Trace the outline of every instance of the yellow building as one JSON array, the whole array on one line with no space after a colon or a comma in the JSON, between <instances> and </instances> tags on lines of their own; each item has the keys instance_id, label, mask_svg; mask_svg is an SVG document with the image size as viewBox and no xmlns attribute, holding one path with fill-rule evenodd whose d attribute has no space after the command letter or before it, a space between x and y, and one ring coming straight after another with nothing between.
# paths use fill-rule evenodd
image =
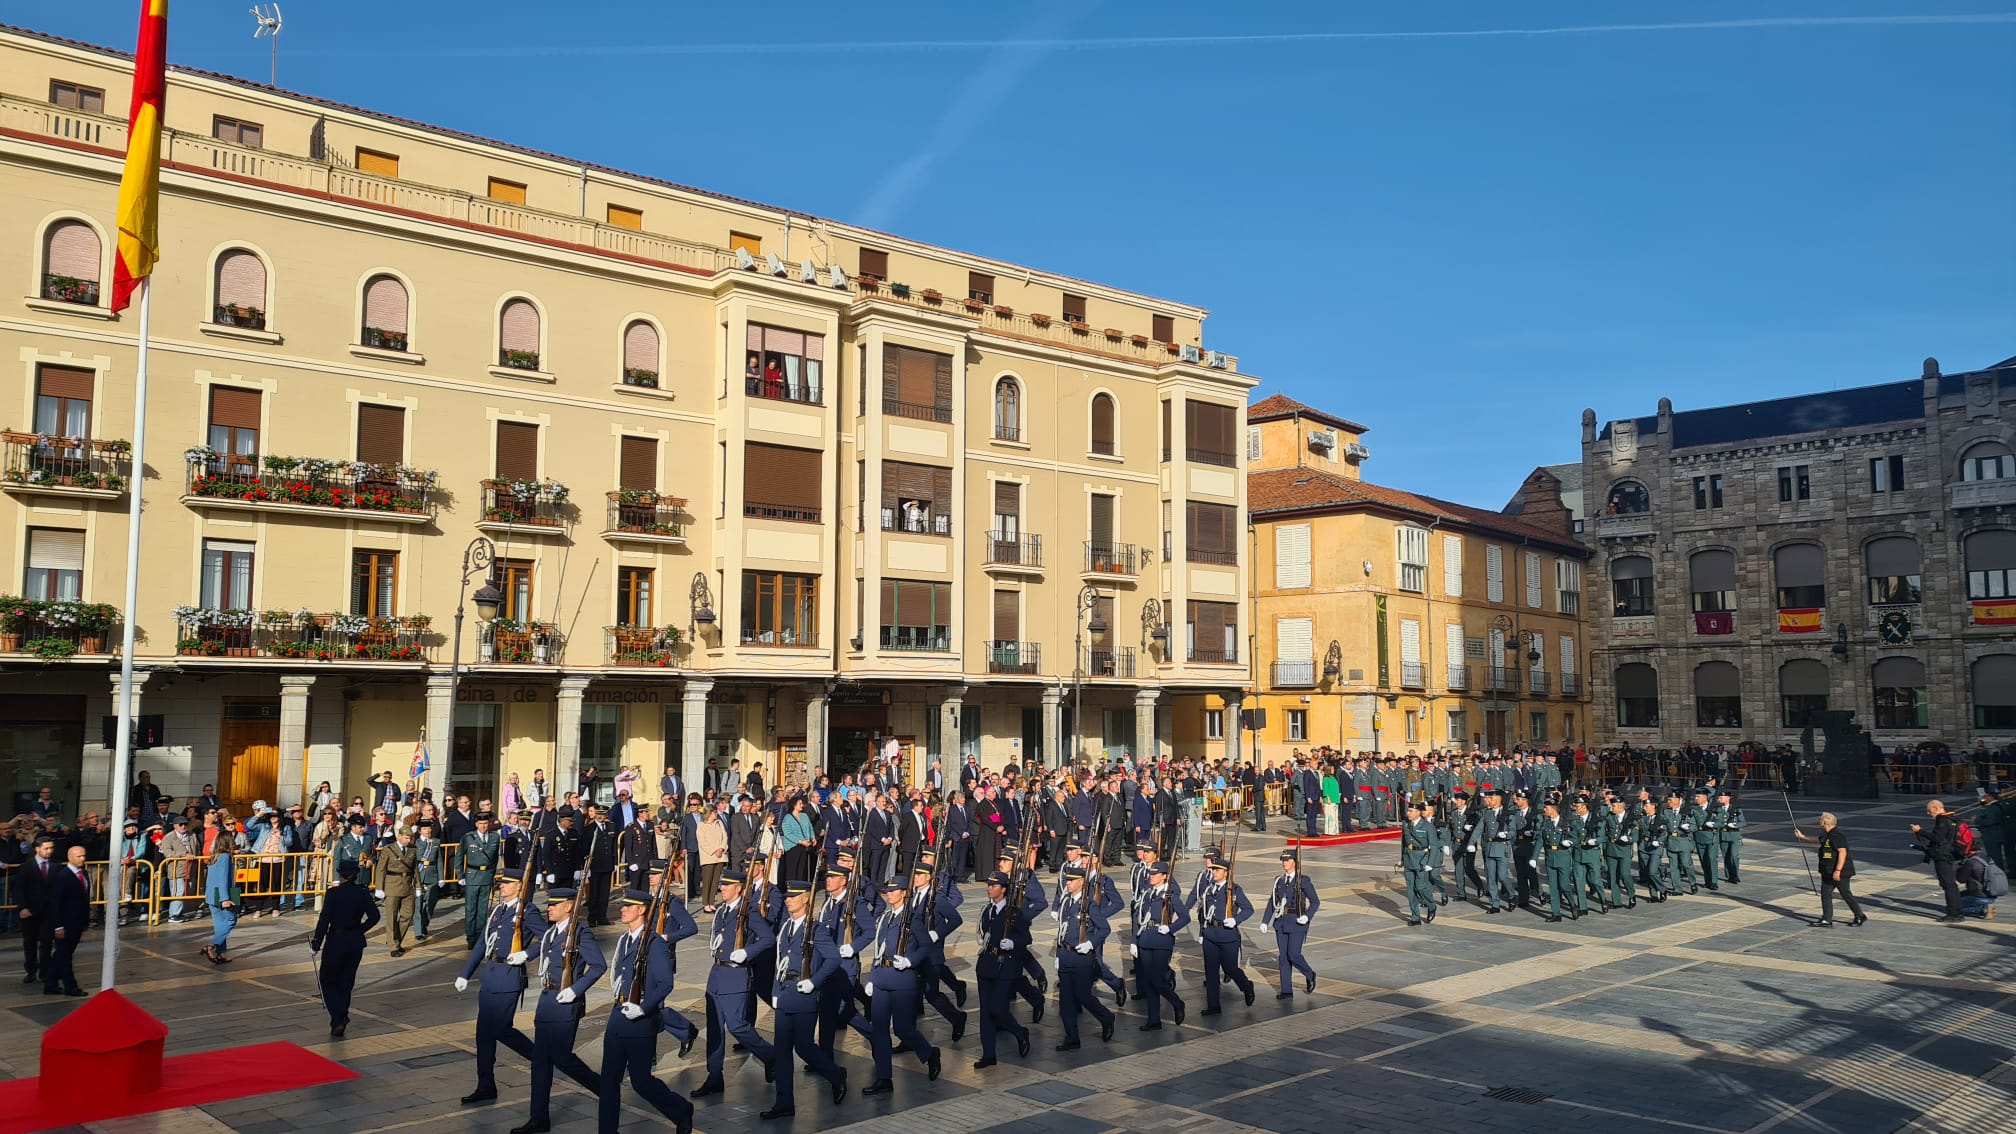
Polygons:
<instances>
[{"instance_id":1,"label":"yellow building","mask_svg":"<svg viewBox=\"0 0 2016 1134\"><path fill-rule=\"evenodd\" d=\"M436 786L489 797L509 775L573 784L578 769L640 766L651 786L669 763L697 785L706 762L854 768L873 734L896 735L909 753L1002 764L1167 745L1168 691L1237 686L1248 567L1233 537L1244 506L1243 409L1254 380L1202 341L1204 310L203 73L171 71L144 467L130 468L138 310L107 310L115 200L132 63L122 54L11 32L0 43L0 254L23 290L0 317L6 472L0 483L0 558L31 600L116 604L123 586L128 492L143 493L139 714L161 716L166 739L136 762L178 798L212 781L227 800L289 799L324 779L352 794L381 769L405 778L424 727ZM118 617L57 604L0 633L1 780L87 806L105 798ZM488 582L499 590L498 619L483 621L470 597Z\"/></svg>"},{"instance_id":2,"label":"yellow building","mask_svg":"<svg viewBox=\"0 0 2016 1134\"><path fill-rule=\"evenodd\" d=\"M1586 642L1581 611L1581 573L1588 554L1574 538L1557 482L1541 469L1522 488L1520 519L1362 481L1366 427L1275 394L1248 407L1246 435L1250 516L1246 537L1253 565L1252 684L1241 700L1210 695L1180 700L1173 729L1177 747L1267 763L1313 747L1420 754L1434 748L1574 745L1587 730ZM1236 730L1240 709L1264 709L1264 724L1242 736Z\"/></svg>"}]
</instances>

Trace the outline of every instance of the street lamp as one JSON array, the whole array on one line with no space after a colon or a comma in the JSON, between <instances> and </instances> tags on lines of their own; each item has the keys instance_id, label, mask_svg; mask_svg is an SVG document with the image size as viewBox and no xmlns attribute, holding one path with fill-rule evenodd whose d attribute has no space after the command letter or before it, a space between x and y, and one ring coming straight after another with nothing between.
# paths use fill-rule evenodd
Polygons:
<instances>
[{"instance_id":1,"label":"street lamp","mask_svg":"<svg viewBox=\"0 0 2016 1134\"><path fill-rule=\"evenodd\" d=\"M697 641L698 628L716 624L716 615L713 609L713 599L705 572L695 572L689 591L690 610L689 641Z\"/></svg>"},{"instance_id":2,"label":"street lamp","mask_svg":"<svg viewBox=\"0 0 2016 1134\"><path fill-rule=\"evenodd\" d=\"M1341 645L1337 640L1333 640L1328 646L1324 659L1322 674L1324 680L1334 682L1341 674L1341 664L1342 658Z\"/></svg>"},{"instance_id":3,"label":"street lamp","mask_svg":"<svg viewBox=\"0 0 2016 1134\"><path fill-rule=\"evenodd\" d=\"M487 622L495 619L505 597L487 573L495 557L495 545L488 539L479 535L465 548L454 621L454 633L451 648L451 681L449 693L449 743L452 751L454 726L453 717L463 667L460 658L460 646L465 615L465 600L473 598L480 620ZM469 595L469 583L480 573L486 577L473 596ZM445 786L445 769L442 782Z\"/></svg>"},{"instance_id":4,"label":"street lamp","mask_svg":"<svg viewBox=\"0 0 2016 1134\"><path fill-rule=\"evenodd\" d=\"M1104 596L1089 584L1081 588L1077 598L1074 619L1075 634L1074 651L1076 657L1074 703L1074 738L1073 760L1083 752L1082 694L1087 660L1084 644L1084 636L1088 629L1095 638L1108 632L1108 624L1098 615L1098 604Z\"/></svg>"}]
</instances>

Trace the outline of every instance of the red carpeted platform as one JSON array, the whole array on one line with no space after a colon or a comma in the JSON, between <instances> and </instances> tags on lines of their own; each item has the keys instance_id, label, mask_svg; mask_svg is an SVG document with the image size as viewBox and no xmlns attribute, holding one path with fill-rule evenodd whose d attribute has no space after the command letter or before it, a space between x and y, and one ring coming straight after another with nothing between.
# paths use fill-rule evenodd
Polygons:
<instances>
[{"instance_id":1,"label":"red carpeted platform","mask_svg":"<svg viewBox=\"0 0 2016 1134\"><path fill-rule=\"evenodd\" d=\"M163 1058L167 1028L116 990L100 992L43 1034L41 1077L0 1082L0 1134L21 1134L359 1078L357 1072L290 1043L280 1042Z\"/></svg>"},{"instance_id":2,"label":"red carpeted platform","mask_svg":"<svg viewBox=\"0 0 2016 1134\"><path fill-rule=\"evenodd\" d=\"M1324 836L1290 838L1287 845L1306 849L1316 849L1397 839L1400 834L1399 827L1366 831L1357 831Z\"/></svg>"}]
</instances>

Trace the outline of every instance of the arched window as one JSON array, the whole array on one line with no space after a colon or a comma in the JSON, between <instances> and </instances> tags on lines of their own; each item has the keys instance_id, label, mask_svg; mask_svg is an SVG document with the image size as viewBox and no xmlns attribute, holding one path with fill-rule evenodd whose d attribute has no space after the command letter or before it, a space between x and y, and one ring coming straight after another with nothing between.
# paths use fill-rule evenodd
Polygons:
<instances>
[{"instance_id":1,"label":"arched window","mask_svg":"<svg viewBox=\"0 0 2016 1134\"><path fill-rule=\"evenodd\" d=\"M540 371L540 315L538 309L529 299L514 298L503 304L499 319L499 365L513 369L533 371Z\"/></svg>"},{"instance_id":2,"label":"arched window","mask_svg":"<svg viewBox=\"0 0 2016 1134\"><path fill-rule=\"evenodd\" d=\"M255 253L245 249L230 249L221 254L216 260L214 289L215 293L213 319L218 324L264 330L267 322L267 276L265 264Z\"/></svg>"},{"instance_id":3,"label":"arched window","mask_svg":"<svg viewBox=\"0 0 2016 1134\"><path fill-rule=\"evenodd\" d=\"M622 381L624 385L652 388L658 388L662 363L660 337L655 326L643 320L633 320L625 329L623 340L623 368Z\"/></svg>"},{"instance_id":4,"label":"arched window","mask_svg":"<svg viewBox=\"0 0 2016 1134\"><path fill-rule=\"evenodd\" d=\"M1872 605L1916 604L1921 601L1921 556L1918 542L1910 536L1887 536L1869 541L1864 547L1865 571L1868 582L1868 600Z\"/></svg>"},{"instance_id":5,"label":"arched window","mask_svg":"<svg viewBox=\"0 0 2016 1134\"><path fill-rule=\"evenodd\" d=\"M1778 609L1782 611L1795 610L1817 610L1825 607L1825 553L1819 544L1802 543L1785 545L1773 553L1774 574Z\"/></svg>"},{"instance_id":6,"label":"arched window","mask_svg":"<svg viewBox=\"0 0 2016 1134\"><path fill-rule=\"evenodd\" d=\"M97 307L99 300L102 246L96 230L84 222L72 219L59 221L49 226L45 235L41 296L45 299Z\"/></svg>"},{"instance_id":7,"label":"arched window","mask_svg":"<svg viewBox=\"0 0 2016 1134\"><path fill-rule=\"evenodd\" d=\"M1880 729L1922 729L1928 726L1925 667L1921 661L1906 657L1892 657L1879 660L1872 669L1875 697L1876 727Z\"/></svg>"},{"instance_id":8,"label":"arched window","mask_svg":"<svg viewBox=\"0 0 2016 1134\"><path fill-rule=\"evenodd\" d=\"M1619 617L1647 616L1654 613L1653 561L1647 556L1626 556L1613 560L1611 566L1614 616Z\"/></svg>"},{"instance_id":9,"label":"arched window","mask_svg":"<svg viewBox=\"0 0 2016 1134\"><path fill-rule=\"evenodd\" d=\"M1986 441L1973 445L1964 452L1961 462L1961 480L1966 481L1980 481L2016 478L2016 456L2005 443L1997 441Z\"/></svg>"},{"instance_id":10,"label":"arched window","mask_svg":"<svg viewBox=\"0 0 2016 1134\"><path fill-rule=\"evenodd\" d=\"M1617 667L1614 672L1619 727L1650 728L1659 726L1657 672L1652 666L1641 663L1629 663Z\"/></svg>"},{"instance_id":11,"label":"arched window","mask_svg":"<svg viewBox=\"0 0 2016 1134\"><path fill-rule=\"evenodd\" d=\"M1742 724L1739 670L1732 663L1711 661L1697 665L1694 674L1694 687L1698 726L1710 728L1740 728Z\"/></svg>"},{"instance_id":12,"label":"arched window","mask_svg":"<svg viewBox=\"0 0 2016 1134\"><path fill-rule=\"evenodd\" d=\"M1779 680L1783 725L1788 728L1805 728L1814 723L1814 714L1828 710L1830 676L1825 664L1815 659L1796 659L1783 664L1779 671Z\"/></svg>"},{"instance_id":13,"label":"arched window","mask_svg":"<svg viewBox=\"0 0 2016 1134\"><path fill-rule=\"evenodd\" d=\"M2016 530L1992 529L1972 533L1965 538L1963 548L1969 600L2007 599L2016 597Z\"/></svg>"},{"instance_id":14,"label":"arched window","mask_svg":"<svg viewBox=\"0 0 2016 1134\"><path fill-rule=\"evenodd\" d=\"M405 285L394 276L380 275L370 279L365 286L361 342L363 346L385 350L408 351L409 297Z\"/></svg>"},{"instance_id":15,"label":"arched window","mask_svg":"<svg viewBox=\"0 0 2016 1134\"><path fill-rule=\"evenodd\" d=\"M1977 729L2004 731L2016 731L2016 654L1987 655L1975 661L1971 669L1971 687L1974 710L1974 724Z\"/></svg>"},{"instance_id":16,"label":"arched window","mask_svg":"<svg viewBox=\"0 0 2016 1134\"><path fill-rule=\"evenodd\" d=\"M1623 480L1612 486L1607 499L1606 513L1612 515L1644 514L1650 512L1650 496L1644 485L1634 480Z\"/></svg>"},{"instance_id":17,"label":"arched window","mask_svg":"<svg viewBox=\"0 0 2016 1134\"><path fill-rule=\"evenodd\" d=\"M1015 378L1003 377L997 380L994 393L994 438L1009 441L1021 441L1021 391Z\"/></svg>"},{"instance_id":18,"label":"arched window","mask_svg":"<svg viewBox=\"0 0 2016 1134\"><path fill-rule=\"evenodd\" d=\"M1730 612L1735 609L1736 583L1736 564L1733 552L1721 549L1711 549L1695 552L1689 559L1690 588L1693 613L1710 614ZM1720 621L1712 620L1718 628L1702 632L1728 633Z\"/></svg>"},{"instance_id":19,"label":"arched window","mask_svg":"<svg viewBox=\"0 0 2016 1134\"><path fill-rule=\"evenodd\" d=\"M1096 454L1114 455L1116 451L1116 427L1114 402L1110 395L1100 392L1094 396L1091 403L1091 451Z\"/></svg>"}]
</instances>

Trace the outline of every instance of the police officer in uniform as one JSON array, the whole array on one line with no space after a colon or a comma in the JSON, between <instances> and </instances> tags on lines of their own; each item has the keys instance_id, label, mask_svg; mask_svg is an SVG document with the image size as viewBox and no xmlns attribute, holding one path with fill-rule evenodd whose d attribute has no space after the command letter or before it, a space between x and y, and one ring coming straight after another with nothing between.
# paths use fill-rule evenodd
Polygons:
<instances>
[{"instance_id":1,"label":"police officer in uniform","mask_svg":"<svg viewBox=\"0 0 2016 1134\"><path fill-rule=\"evenodd\" d=\"M1599 913L1607 913L1611 905L1601 891L1599 883L1603 851L1604 831L1602 821L1592 814L1588 797L1579 794L1573 802L1574 812L1568 823L1574 840L1573 874L1578 910L1587 913L1590 897L1594 893Z\"/></svg>"},{"instance_id":2,"label":"police officer in uniform","mask_svg":"<svg viewBox=\"0 0 2016 1134\"><path fill-rule=\"evenodd\" d=\"M634 889L624 892L619 914L625 932L618 938L615 961L608 973L616 1000L606 1023L598 1088L598 1134L616 1134L619 1127L621 1085L627 1073L633 1091L674 1124L676 1134L691 1134L693 1106L651 1074L661 1023L654 1017L675 986L668 952L645 924L651 894Z\"/></svg>"},{"instance_id":3,"label":"police officer in uniform","mask_svg":"<svg viewBox=\"0 0 2016 1134\"><path fill-rule=\"evenodd\" d=\"M1603 856L1603 888L1607 899L1613 907L1635 908L1637 901L1631 873L1638 835L1637 824L1628 813L1625 800L1614 796L1610 801L1609 812L1602 820Z\"/></svg>"},{"instance_id":4,"label":"police officer in uniform","mask_svg":"<svg viewBox=\"0 0 2016 1134\"><path fill-rule=\"evenodd\" d=\"M1434 825L1423 818L1423 803L1411 800L1406 804L1407 820L1400 832L1401 854L1400 865L1405 878L1411 927L1434 921L1437 910L1432 883L1435 864L1442 848ZM1210 981L1207 973L1207 988Z\"/></svg>"},{"instance_id":5,"label":"police officer in uniform","mask_svg":"<svg viewBox=\"0 0 2016 1134\"><path fill-rule=\"evenodd\" d=\"M997 1035L1003 1029L1016 1038L1019 1056L1026 1058L1030 1048L1029 1034L1013 1016L1012 1001L1022 974L1022 961L1031 953L1032 925L1047 906L1040 887L1025 887L1020 907L1010 910L1009 899L1013 881L1008 873L996 871L986 879L987 900L979 912L979 953L975 963L976 978L979 984L981 1057L974 1065L977 1071L996 1065Z\"/></svg>"},{"instance_id":6,"label":"police officer in uniform","mask_svg":"<svg viewBox=\"0 0 2016 1134\"><path fill-rule=\"evenodd\" d=\"M1569 905L1568 916L1572 919L1581 916L1577 905L1581 895L1574 883L1574 866L1575 846L1571 824L1561 816L1559 799L1551 796L1545 805L1544 816L1540 822L1539 845L1548 874L1549 923L1559 923L1562 919L1561 904L1565 894Z\"/></svg>"},{"instance_id":7,"label":"police officer in uniform","mask_svg":"<svg viewBox=\"0 0 2016 1134\"><path fill-rule=\"evenodd\" d=\"M494 816L489 812L481 812L475 818L475 830L464 835L459 845L461 867L459 875L465 894L464 926L465 930L465 947L473 949L489 920L493 879L497 868L501 839L493 830Z\"/></svg>"},{"instance_id":8,"label":"police officer in uniform","mask_svg":"<svg viewBox=\"0 0 2016 1134\"><path fill-rule=\"evenodd\" d=\"M1240 965L1241 936L1237 927L1252 917L1253 908L1242 887L1229 880L1229 864L1214 848L1205 854L1210 880L1191 894L1192 910L1200 928L1206 1006L1200 1015L1211 1016L1220 1014L1222 977L1227 977L1239 988L1248 1007L1254 1003L1256 993L1253 982Z\"/></svg>"},{"instance_id":9,"label":"police officer in uniform","mask_svg":"<svg viewBox=\"0 0 2016 1134\"><path fill-rule=\"evenodd\" d=\"M1055 1047L1059 1051L1074 1051L1080 1048L1078 1021L1080 1010L1091 1012L1101 1023L1101 1040L1111 1041L1117 1021L1112 1013L1093 994L1093 979L1103 968L1099 953L1110 932L1109 917L1119 909L1117 898L1111 906L1100 900L1096 891L1088 892L1086 866L1074 862L1063 869L1065 893L1058 906L1059 934L1057 941L1059 1010L1066 1040Z\"/></svg>"},{"instance_id":10,"label":"police officer in uniform","mask_svg":"<svg viewBox=\"0 0 2016 1134\"><path fill-rule=\"evenodd\" d=\"M833 973L819 982L817 1044L830 1058L835 1048L838 1029L856 1019L855 998L859 984L860 960L856 943L865 943L874 914L872 899L865 893L854 893L851 903L848 899L852 869L847 865L833 865L824 872L826 898L820 908L817 919L819 927L834 941L838 963Z\"/></svg>"},{"instance_id":11,"label":"police officer in uniform","mask_svg":"<svg viewBox=\"0 0 2016 1134\"><path fill-rule=\"evenodd\" d=\"M1690 812L1694 820L1694 850L1700 864L1700 872L1707 889L1715 891L1720 889L1717 879L1717 869L1721 846L1719 813L1710 803L1711 796L1709 788L1701 787L1696 790Z\"/></svg>"},{"instance_id":12,"label":"police officer in uniform","mask_svg":"<svg viewBox=\"0 0 2016 1134\"><path fill-rule=\"evenodd\" d=\"M1142 1031L1161 1030L1161 1002L1166 999L1171 1006L1175 1023L1180 1028L1185 1018L1185 1004L1177 992L1173 967L1174 933L1189 923L1190 917L1180 886L1172 881L1168 865L1158 861L1148 866L1148 888L1136 899L1136 931L1128 952L1136 958L1140 982L1146 995L1148 1021L1138 1027Z\"/></svg>"},{"instance_id":13,"label":"police officer in uniform","mask_svg":"<svg viewBox=\"0 0 2016 1134\"><path fill-rule=\"evenodd\" d=\"M479 976L480 989L476 1025L477 1088L461 1100L464 1106L494 1101L497 1097L494 1076L496 1045L500 1042L529 1061L532 1042L514 1026L514 1016L527 984L527 974L548 925L537 909L524 908L520 948L513 950L514 936L518 933L523 872L505 872L497 878L501 900L491 911L481 939L473 946L454 985L457 992L467 991L470 976ZM472 882L470 894L477 893Z\"/></svg>"},{"instance_id":14,"label":"police officer in uniform","mask_svg":"<svg viewBox=\"0 0 2016 1134\"><path fill-rule=\"evenodd\" d=\"M1503 806L1502 792L1495 788L1486 788L1485 802L1472 846L1482 848L1485 868L1484 876L1487 913L1499 913L1501 898L1506 908L1517 905L1516 890L1511 877L1510 858L1516 837L1516 816L1506 811Z\"/></svg>"},{"instance_id":15,"label":"police officer in uniform","mask_svg":"<svg viewBox=\"0 0 2016 1134\"><path fill-rule=\"evenodd\" d=\"M322 957L320 975L322 998L330 1017L332 1038L344 1036L356 973L364 951L365 935L380 921L380 913L370 892L355 882L361 868L355 858L336 864L339 883L327 892L310 945L311 954L321 954L326 944L328 951Z\"/></svg>"},{"instance_id":16,"label":"police officer in uniform","mask_svg":"<svg viewBox=\"0 0 2016 1134\"><path fill-rule=\"evenodd\" d=\"M870 941L875 961L864 984L872 1006L871 1039L874 1063L874 1082L861 1092L865 1096L892 1092L892 1035L900 1040L926 1064L930 1080L936 1081L942 1069L941 1054L918 1027L919 1006L918 973L928 955L931 944L924 912L908 905L908 891L900 881L892 879L880 885L886 906L877 918Z\"/></svg>"},{"instance_id":17,"label":"police officer in uniform","mask_svg":"<svg viewBox=\"0 0 2016 1134\"><path fill-rule=\"evenodd\" d=\"M576 891L569 887L549 888L546 898L548 928L542 936L538 953L539 993L535 1010L531 1057L530 1119L510 1134L544 1134L551 1129L549 1103L553 1075L556 1067L592 1094L599 1092L599 1076L574 1053L579 1024L586 1012L586 996L607 971L607 963L594 937L574 916Z\"/></svg>"},{"instance_id":18,"label":"police officer in uniform","mask_svg":"<svg viewBox=\"0 0 2016 1134\"><path fill-rule=\"evenodd\" d=\"M1718 828L1723 874L1731 884L1740 884L1740 873L1742 832L1747 824L1743 811L1733 802L1732 794L1726 787L1719 791L1717 806L1719 824Z\"/></svg>"},{"instance_id":19,"label":"police officer in uniform","mask_svg":"<svg viewBox=\"0 0 2016 1134\"><path fill-rule=\"evenodd\" d=\"M745 873L739 870L724 872L719 883L720 901L715 912L710 943L711 966L706 983L706 1034L707 1080L688 1094L695 1099L724 1092L723 1072L728 1036L732 1036L766 1064L766 1077L774 1077L777 1071L774 1048L756 1032L753 1022L756 972L751 961L771 948L775 939L769 921L745 894Z\"/></svg>"},{"instance_id":20,"label":"police officer in uniform","mask_svg":"<svg viewBox=\"0 0 2016 1134\"><path fill-rule=\"evenodd\" d=\"M847 1074L816 1044L817 988L839 970L840 958L834 941L810 915L811 886L803 880L788 880L782 889L786 910L776 941L772 995L775 1059L788 1061L793 1053L814 1073L829 1081L834 1103L843 1101L847 1092ZM772 1107L758 1116L765 1121L794 1115L794 1076L787 1061L782 1074L775 1077L776 1091Z\"/></svg>"},{"instance_id":21,"label":"police officer in uniform","mask_svg":"<svg viewBox=\"0 0 2016 1134\"><path fill-rule=\"evenodd\" d=\"M1271 927L1276 935L1280 990L1276 999L1289 999L1292 995L1290 971L1299 971L1305 977L1305 992L1313 992L1316 978L1313 969L1302 956L1302 944L1308 933L1311 919L1321 904L1314 883L1299 871L1299 861L1294 850L1285 850L1279 855L1283 870L1273 884L1268 903L1262 915L1263 929Z\"/></svg>"}]
</instances>

